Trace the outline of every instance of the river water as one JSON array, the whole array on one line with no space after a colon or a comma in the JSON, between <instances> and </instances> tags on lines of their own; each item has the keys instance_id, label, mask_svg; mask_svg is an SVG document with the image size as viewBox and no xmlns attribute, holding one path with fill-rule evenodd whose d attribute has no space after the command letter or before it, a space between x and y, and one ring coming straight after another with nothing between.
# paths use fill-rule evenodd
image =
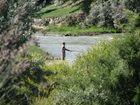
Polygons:
<instances>
[{"instance_id":1,"label":"river water","mask_svg":"<svg viewBox=\"0 0 140 105\"><path fill-rule=\"evenodd\" d=\"M62 43L65 42L66 44L66 48L70 50L72 50L72 52L68 52L67 50L66 55L66 60L70 62L73 62L77 56L78 55L88 50L91 46L95 45L95 43L96 43L103 40L111 40L113 36L117 35L116 34L110 35L112 34L106 34L94 36L52 36L46 35L44 36L40 34L37 34L36 36L38 39L39 45L42 49L50 54L56 58L61 58L62 54Z\"/></svg>"}]
</instances>

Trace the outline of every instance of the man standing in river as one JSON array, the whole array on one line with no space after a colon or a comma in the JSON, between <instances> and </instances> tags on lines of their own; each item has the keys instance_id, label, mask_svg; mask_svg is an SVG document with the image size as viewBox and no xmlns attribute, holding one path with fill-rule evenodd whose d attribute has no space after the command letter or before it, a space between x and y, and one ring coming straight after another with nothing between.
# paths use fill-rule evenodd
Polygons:
<instances>
[{"instance_id":1,"label":"man standing in river","mask_svg":"<svg viewBox=\"0 0 140 105\"><path fill-rule=\"evenodd\" d=\"M65 46L65 42L61 43L63 44L62 47L62 60L65 60L66 55L66 51L70 51L71 53L71 50L67 49Z\"/></svg>"}]
</instances>

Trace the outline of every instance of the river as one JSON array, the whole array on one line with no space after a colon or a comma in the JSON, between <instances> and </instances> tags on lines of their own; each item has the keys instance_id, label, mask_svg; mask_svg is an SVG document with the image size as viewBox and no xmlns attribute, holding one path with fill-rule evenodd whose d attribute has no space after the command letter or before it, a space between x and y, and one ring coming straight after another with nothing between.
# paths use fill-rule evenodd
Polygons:
<instances>
[{"instance_id":1,"label":"river","mask_svg":"<svg viewBox=\"0 0 140 105\"><path fill-rule=\"evenodd\" d=\"M77 56L78 55L86 51L92 46L96 43L103 40L111 40L113 37L114 36L119 34L105 34L93 36L56 36L52 35L54 36L47 35L43 36L42 34L38 33L36 33L36 37L38 38L39 45L42 49L50 54L56 58L61 58L62 48L62 43L65 42L66 44L66 48L70 50L72 50L72 52L68 52L67 50L66 55L66 60L70 62L73 62Z\"/></svg>"}]
</instances>

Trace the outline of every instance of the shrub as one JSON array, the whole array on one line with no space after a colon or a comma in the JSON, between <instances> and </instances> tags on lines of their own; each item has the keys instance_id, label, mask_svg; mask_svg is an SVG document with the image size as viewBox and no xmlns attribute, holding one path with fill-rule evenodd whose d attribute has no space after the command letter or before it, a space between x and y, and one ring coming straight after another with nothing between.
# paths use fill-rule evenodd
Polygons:
<instances>
[{"instance_id":1,"label":"shrub","mask_svg":"<svg viewBox=\"0 0 140 105\"><path fill-rule=\"evenodd\" d=\"M41 96L36 97L34 102L32 103L35 105L39 104L42 105L52 105L56 103L53 101L57 101L51 97L55 95L55 92L59 92L57 90L59 89L56 87L60 86L64 87L62 86L66 84L64 82L67 78L68 76L69 78L70 73L69 75L71 68L71 67L67 62L61 61L55 61L49 62L51 61L47 62L46 62L44 66L43 64L43 69L45 69L48 74L44 77L48 80L49 80L50 85L51 83L52 88L51 92L48 97L45 97L41 95Z\"/></svg>"},{"instance_id":2,"label":"shrub","mask_svg":"<svg viewBox=\"0 0 140 105\"><path fill-rule=\"evenodd\" d=\"M38 94L34 92L38 89L38 88L35 83L31 81L33 78L36 83L39 79L38 77L34 77L35 73L39 75L40 70L41 71L38 63L30 61L29 59L23 59L19 60L17 57L26 49L27 45L29 46L29 43L25 43L31 39L32 30L31 23L31 17L32 13L35 8L35 4L34 0L1 0L0 3L0 41L0 91L0 104L3 105L9 104L10 105L28 105L31 97L31 94ZM37 70L33 69L34 66L36 66Z\"/></svg>"},{"instance_id":3,"label":"shrub","mask_svg":"<svg viewBox=\"0 0 140 105\"><path fill-rule=\"evenodd\" d=\"M125 23L126 22L125 20L125 16L122 11L123 11L124 7L124 5L123 1L106 0L102 0L102 2L100 1L96 1L92 3L90 13L86 20L89 25L105 26L116 27L114 28L119 28L119 26L121 23Z\"/></svg>"},{"instance_id":4,"label":"shrub","mask_svg":"<svg viewBox=\"0 0 140 105\"><path fill-rule=\"evenodd\" d=\"M20 54L15 58L17 62L21 62L14 66L13 67L15 71L9 76L5 84L1 90L0 89L0 94L2 95L0 100L2 105L4 104L8 105L7 104L11 105L15 104L19 105L29 105L33 100L31 99L40 96L48 97L48 91L51 87L48 81L48 80L45 79L45 77L48 73L43 70L42 66L47 59L48 59L48 55L39 48L35 46L33 46L28 48L27 52L24 52ZM27 64L29 65L25 68L23 69L21 68L27 66L26 65ZM20 68L15 68L19 66ZM48 87L45 86L47 85Z\"/></svg>"},{"instance_id":5,"label":"shrub","mask_svg":"<svg viewBox=\"0 0 140 105\"><path fill-rule=\"evenodd\" d=\"M136 13L140 12L140 6L139 8L140 2L139 0L135 0L127 1L129 0L124 0L125 2L125 4L128 9L133 11L134 12L138 12Z\"/></svg>"}]
</instances>

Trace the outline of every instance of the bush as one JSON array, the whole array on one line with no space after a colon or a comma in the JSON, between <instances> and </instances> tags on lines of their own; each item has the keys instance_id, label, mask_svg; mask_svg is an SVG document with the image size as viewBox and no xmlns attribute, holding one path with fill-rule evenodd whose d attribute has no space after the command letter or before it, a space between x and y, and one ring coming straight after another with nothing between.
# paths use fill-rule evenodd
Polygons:
<instances>
[{"instance_id":1,"label":"bush","mask_svg":"<svg viewBox=\"0 0 140 105\"><path fill-rule=\"evenodd\" d=\"M63 87L64 84L65 86L65 82L64 82L70 74L69 75L71 68L71 66L67 63L63 61L53 61L51 62L46 62L44 66L43 64L43 69L45 69L48 74L44 77L48 80L49 80L50 83L52 87L53 87L51 92L48 97L40 96L36 97L34 102L32 103L35 105L39 105L37 104L42 105L52 105L56 103L53 101L57 101L51 97L54 96L55 96L55 92L59 92L57 91L59 86L62 87Z\"/></svg>"},{"instance_id":2,"label":"bush","mask_svg":"<svg viewBox=\"0 0 140 105\"><path fill-rule=\"evenodd\" d=\"M33 0L1 0L0 3L0 48L0 104L4 105L7 104L13 105L22 104L28 104L28 97L24 94L17 91L16 90L20 83L21 82L19 78L22 73L26 71L29 66L30 65L28 61L25 60L19 61L16 59L18 54L24 50L25 50L26 46L27 46L25 43L30 40L31 37L30 36L32 32L31 23L31 19L30 17L33 10L35 9Z\"/></svg>"},{"instance_id":3,"label":"bush","mask_svg":"<svg viewBox=\"0 0 140 105\"><path fill-rule=\"evenodd\" d=\"M106 0L105 0L101 1L103 2L99 1L96 1L92 3L90 12L88 17L87 18L87 24L91 25L104 26L110 27L119 28L119 25L126 22L126 19L124 14L123 13L124 6L123 1Z\"/></svg>"},{"instance_id":4,"label":"bush","mask_svg":"<svg viewBox=\"0 0 140 105\"><path fill-rule=\"evenodd\" d=\"M139 13L140 11L140 6L139 8L140 4L140 1L138 0L129 0L131 1L125 0L125 4L128 9L134 11L132 12L136 12Z\"/></svg>"},{"instance_id":5,"label":"bush","mask_svg":"<svg viewBox=\"0 0 140 105\"><path fill-rule=\"evenodd\" d=\"M51 87L48 81L45 77L48 73L44 70L43 70L42 66L43 66L45 61L48 59L48 55L39 48L35 46L30 46L27 50L27 51L17 55L17 57L15 58L17 62L22 62L19 64L15 66L19 66L21 67L19 68L13 67L15 71L7 80L7 81L3 87L0 91L0 93L2 96L0 100L1 100L0 104L19 105L29 105L33 101L32 99L36 97L41 96L47 97L48 95L48 91ZM29 66L25 69L19 69L21 68L25 66L26 66L27 63L28 65ZM46 84L49 87L47 88L46 89ZM23 64L24 62L24 66ZM3 94L5 95L2 95Z\"/></svg>"}]
</instances>

